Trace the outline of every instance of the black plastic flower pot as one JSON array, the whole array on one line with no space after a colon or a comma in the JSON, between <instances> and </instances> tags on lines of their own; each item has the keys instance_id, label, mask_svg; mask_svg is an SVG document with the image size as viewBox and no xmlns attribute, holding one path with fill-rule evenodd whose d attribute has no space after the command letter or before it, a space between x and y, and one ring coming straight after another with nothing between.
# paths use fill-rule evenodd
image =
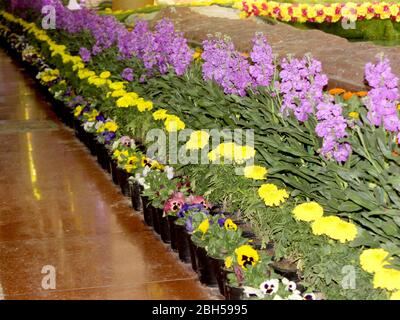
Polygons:
<instances>
[{"instance_id":1,"label":"black plastic flower pot","mask_svg":"<svg viewBox=\"0 0 400 320\"><path fill-rule=\"evenodd\" d=\"M225 290L225 299L228 300L242 300L244 295L244 291L243 288L226 285Z\"/></svg>"},{"instance_id":2,"label":"black plastic flower pot","mask_svg":"<svg viewBox=\"0 0 400 320\"><path fill-rule=\"evenodd\" d=\"M140 186L137 182L133 181L131 182L130 183L130 191L131 189L130 196L131 196L132 208L136 211L141 211L142 209L141 194L141 190Z\"/></svg>"},{"instance_id":3,"label":"black plastic flower pot","mask_svg":"<svg viewBox=\"0 0 400 320\"><path fill-rule=\"evenodd\" d=\"M152 214L152 209L149 202L148 198L146 196L142 196L141 199L142 199L143 209L143 214L145 223L149 226L151 226L153 225Z\"/></svg>"},{"instance_id":4,"label":"black plastic flower pot","mask_svg":"<svg viewBox=\"0 0 400 320\"><path fill-rule=\"evenodd\" d=\"M160 228L160 235L163 242L169 244L171 241L170 230L168 221L167 217L163 217L163 211L162 209L158 209L161 215L159 218Z\"/></svg>"},{"instance_id":5,"label":"black plastic flower pot","mask_svg":"<svg viewBox=\"0 0 400 320\"><path fill-rule=\"evenodd\" d=\"M223 260L210 257L209 259L210 259L212 265L213 271L215 275L220 293L222 294L220 295L225 295L225 284L227 280L226 273L224 269L225 264Z\"/></svg>"},{"instance_id":6,"label":"black plastic flower pot","mask_svg":"<svg viewBox=\"0 0 400 320\"><path fill-rule=\"evenodd\" d=\"M117 168L118 172L118 180L121 191L124 196L130 196L130 192L129 179L130 175L124 170L120 168Z\"/></svg>"},{"instance_id":7,"label":"black plastic flower pot","mask_svg":"<svg viewBox=\"0 0 400 320\"><path fill-rule=\"evenodd\" d=\"M160 214L160 210L162 209L155 208L152 206L151 205L152 209L152 214L153 224L153 228L156 233L160 235L161 233L161 226L160 221L162 214L162 210Z\"/></svg>"},{"instance_id":8,"label":"black plastic flower pot","mask_svg":"<svg viewBox=\"0 0 400 320\"><path fill-rule=\"evenodd\" d=\"M97 158L98 162L103 169L108 171L109 169L109 158L107 150L104 144L97 142L96 145L96 150Z\"/></svg>"},{"instance_id":9,"label":"black plastic flower pot","mask_svg":"<svg viewBox=\"0 0 400 320\"><path fill-rule=\"evenodd\" d=\"M177 244L177 246L179 257L182 262L189 263L191 262L190 245L188 236L186 231L185 226L183 226L175 224L175 233Z\"/></svg>"},{"instance_id":10,"label":"black plastic flower pot","mask_svg":"<svg viewBox=\"0 0 400 320\"><path fill-rule=\"evenodd\" d=\"M201 283L211 287L216 287L218 284L215 272L214 271L211 259L207 254L207 252L204 247L200 247L195 245L196 258L197 266L197 272Z\"/></svg>"},{"instance_id":11,"label":"black plastic flower pot","mask_svg":"<svg viewBox=\"0 0 400 320\"><path fill-rule=\"evenodd\" d=\"M178 218L179 217L175 216L168 215L167 218L169 226L170 232L170 237L171 241L170 242L171 248L172 250L177 252L178 251L178 247L176 234L175 227L175 222Z\"/></svg>"},{"instance_id":12,"label":"black plastic flower pot","mask_svg":"<svg viewBox=\"0 0 400 320\"><path fill-rule=\"evenodd\" d=\"M73 122L73 126L75 135L79 140L83 142L83 140L84 140L82 136L81 123L78 119L74 118Z\"/></svg>"},{"instance_id":13,"label":"black plastic flower pot","mask_svg":"<svg viewBox=\"0 0 400 320\"><path fill-rule=\"evenodd\" d=\"M97 148L97 140L95 135L91 133L89 133L88 140L89 144L89 148L90 152L93 156L96 156Z\"/></svg>"},{"instance_id":14,"label":"black plastic flower pot","mask_svg":"<svg viewBox=\"0 0 400 320\"><path fill-rule=\"evenodd\" d=\"M116 161L112 160L111 162L110 160L110 169L113 183L116 185L119 185L119 180L118 169Z\"/></svg>"},{"instance_id":15,"label":"black plastic flower pot","mask_svg":"<svg viewBox=\"0 0 400 320\"><path fill-rule=\"evenodd\" d=\"M188 237L190 253L190 256L192 268L196 273L198 269L198 265L196 251L196 246L193 242L189 234L187 232Z\"/></svg>"}]
</instances>

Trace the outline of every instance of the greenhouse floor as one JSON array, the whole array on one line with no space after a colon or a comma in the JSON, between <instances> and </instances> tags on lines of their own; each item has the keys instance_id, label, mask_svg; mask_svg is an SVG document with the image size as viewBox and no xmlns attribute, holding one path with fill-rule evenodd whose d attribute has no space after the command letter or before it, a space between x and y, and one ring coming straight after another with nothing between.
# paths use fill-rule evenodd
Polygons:
<instances>
[{"instance_id":1,"label":"greenhouse floor","mask_svg":"<svg viewBox=\"0 0 400 320\"><path fill-rule=\"evenodd\" d=\"M219 298L198 283L196 274L178 260L133 211L128 200L124 198L81 143L75 137L73 131L63 126L51 111L51 107L40 95L32 79L2 51L0 51L0 141L2 148L0 159L0 299L201 299Z\"/></svg>"}]
</instances>

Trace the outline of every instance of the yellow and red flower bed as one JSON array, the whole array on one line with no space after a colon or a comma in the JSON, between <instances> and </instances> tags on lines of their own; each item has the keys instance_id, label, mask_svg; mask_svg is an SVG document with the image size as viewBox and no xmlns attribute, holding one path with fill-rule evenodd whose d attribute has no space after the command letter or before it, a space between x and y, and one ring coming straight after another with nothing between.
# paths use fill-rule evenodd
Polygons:
<instances>
[{"instance_id":1,"label":"yellow and red flower bed","mask_svg":"<svg viewBox=\"0 0 400 320\"><path fill-rule=\"evenodd\" d=\"M379 19L384 20L389 19L396 22L400 22L400 3L375 2L355 3L354 2L340 3L313 4L303 3L284 3L272 1L260 0L245 0L235 4L235 7L243 11L245 16L264 16L287 22L291 22L332 23L340 21L344 19L348 21L359 21L375 19Z\"/></svg>"}]
</instances>

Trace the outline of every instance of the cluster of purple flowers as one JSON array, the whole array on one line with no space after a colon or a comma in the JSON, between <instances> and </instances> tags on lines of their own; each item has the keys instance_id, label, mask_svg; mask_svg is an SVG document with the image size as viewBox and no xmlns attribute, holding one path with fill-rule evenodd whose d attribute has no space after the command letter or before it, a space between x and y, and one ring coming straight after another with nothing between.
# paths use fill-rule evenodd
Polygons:
<instances>
[{"instance_id":1,"label":"cluster of purple flowers","mask_svg":"<svg viewBox=\"0 0 400 320\"><path fill-rule=\"evenodd\" d=\"M257 33L253 39L253 47L250 53L250 57L254 64L250 66L249 71L253 79L253 87L262 86L269 86L275 71L274 59L272 49L268 43L266 37L264 37L262 33Z\"/></svg>"},{"instance_id":2,"label":"cluster of purple flowers","mask_svg":"<svg viewBox=\"0 0 400 320\"><path fill-rule=\"evenodd\" d=\"M399 79L392 73L389 61L387 58L381 57L377 64L368 63L365 67L365 77L372 89L368 93L368 95L365 99L365 103L368 109L367 117L372 124L376 126L381 126L382 124L387 131L394 132L400 131L400 121L398 115L397 104L399 103L400 97L398 87Z\"/></svg>"},{"instance_id":3,"label":"cluster of purple flowers","mask_svg":"<svg viewBox=\"0 0 400 320\"><path fill-rule=\"evenodd\" d=\"M126 68L122 71L121 76L122 78L127 81L133 81L134 78L134 74L133 69L129 68Z\"/></svg>"},{"instance_id":4,"label":"cluster of purple flowers","mask_svg":"<svg viewBox=\"0 0 400 320\"><path fill-rule=\"evenodd\" d=\"M257 33L253 39L253 47L250 53L251 62L238 51L235 48L231 40L227 38L223 39L219 37L212 38L203 42L203 47L204 51L201 57L204 61L202 69L204 80L213 80L223 87L225 94L236 94L242 96L246 95L246 90L250 88L255 88L259 86L269 86L275 71L274 59L271 48L267 42L266 38L261 33Z\"/></svg>"},{"instance_id":5,"label":"cluster of purple flowers","mask_svg":"<svg viewBox=\"0 0 400 320\"><path fill-rule=\"evenodd\" d=\"M242 96L246 95L246 89L253 83L249 71L250 66L248 60L235 50L233 43L228 39L223 39L218 37L203 41L203 49L202 58L204 61L202 68L203 78L206 80L213 80L223 88L226 94L236 94Z\"/></svg>"},{"instance_id":6,"label":"cluster of purple flowers","mask_svg":"<svg viewBox=\"0 0 400 320\"><path fill-rule=\"evenodd\" d=\"M162 74L166 74L171 66L177 75L183 75L192 61L193 57L193 52L188 46L186 38L183 37L183 34L175 31L173 23L167 19L163 19L157 23L154 33L150 31L147 22L143 21L137 22L134 29L130 32L125 32L119 37L118 46L123 58L130 58L133 54L141 60L150 74L156 70Z\"/></svg>"},{"instance_id":7,"label":"cluster of purple flowers","mask_svg":"<svg viewBox=\"0 0 400 320\"><path fill-rule=\"evenodd\" d=\"M333 97L325 96L324 100L320 102L317 106L316 118L319 120L315 130L317 135L323 139L323 143L320 152L326 159L334 159L338 162L345 162L348 158L351 152L351 146L347 143L342 143L339 141L348 135L346 131L347 125L347 121L342 114L342 105L334 103Z\"/></svg>"},{"instance_id":8,"label":"cluster of purple flowers","mask_svg":"<svg viewBox=\"0 0 400 320\"><path fill-rule=\"evenodd\" d=\"M326 75L322 73L322 66L320 62L307 56L301 59L290 59L284 58L281 63L281 69L280 74L281 82L277 84L280 91L283 95L283 102L281 107L281 111L284 115L288 115L291 109L298 121L303 122L307 120L309 115L315 112L315 106L323 100L323 88L328 84L328 79Z\"/></svg>"}]
</instances>

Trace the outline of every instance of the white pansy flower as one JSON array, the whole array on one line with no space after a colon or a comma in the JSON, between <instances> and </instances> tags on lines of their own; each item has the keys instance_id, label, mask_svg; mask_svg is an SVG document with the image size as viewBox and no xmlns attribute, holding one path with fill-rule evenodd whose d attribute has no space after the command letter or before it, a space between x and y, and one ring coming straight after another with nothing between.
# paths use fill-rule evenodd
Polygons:
<instances>
[{"instance_id":1,"label":"white pansy flower","mask_svg":"<svg viewBox=\"0 0 400 320\"><path fill-rule=\"evenodd\" d=\"M283 277L282 282L285 286L285 289L290 292L292 292L296 291L297 287L296 283L292 281L290 281L286 278L284 278Z\"/></svg>"},{"instance_id":2,"label":"white pansy flower","mask_svg":"<svg viewBox=\"0 0 400 320\"><path fill-rule=\"evenodd\" d=\"M101 121L100 121L96 123L95 128L96 130L100 129L98 128L104 124L105 123Z\"/></svg>"},{"instance_id":3,"label":"white pansy flower","mask_svg":"<svg viewBox=\"0 0 400 320\"><path fill-rule=\"evenodd\" d=\"M304 294L303 295L303 299L306 300L316 300L316 297L314 293L306 293Z\"/></svg>"},{"instance_id":4,"label":"white pansy flower","mask_svg":"<svg viewBox=\"0 0 400 320\"><path fill-rule=\"evenodd\" d=\"M95 123L93 122L85 122L83 126L85 131L89 131L93 126Z\"/></svg>"},{"instance_id":5,"label":"white pansy flower","mask_svg":"<svg viewBox=\"0 0 400 320\"><path fill-rule=\"evenodd\" d=\"M167 178L170 180L172 180L174 176L174 171L173 167L167 166L165 168L166 175L167 173Z\"/></svg>"},{"instance_id":6,"label":"white pansy flower","mask_svg":"<svg viewBox=\"0 0 400 320\"><path fill-rule=\"evenodd\" d=\"M292 293L292 294L288 296L288 300L303 300L303 296L302 298L300 291L296 290Z\"/></svg>"},{"instance_id":7,"label":"white pansy flower","mask_svg":"<svg viewBox=\"0 0 400 320\"><path fill-rule=\"evenodd\" d=\"M147 167L144 167L142 175L145 177L146 177L151 170L151 168L146 166Z\"/></svg>"},{"instance_id":8,"label":"white pansy flower","mask_svg":"<svg viewBox=\"0 0 400 320\"><path fill-rule=\"evenodd\" d=\"M261 292L266 295L271 295L277 292L279 288L279 280L277 279L270 279L272 280L263 281L265 282L261 283L260 288Z\"/></svg>"},{"instance_id":9,"label":"white pansy flower","mask_svg":"<svg viewBox=\"0 0 400 320\"><path fill-rule=\"evenodd\" d=\"M262 298L264 297L263 293L259 289L247 286L245 286L243 287L244 291L244 295L245 294L247 298L254 298L252 297Z\"/></svg>"}]
</instances>

